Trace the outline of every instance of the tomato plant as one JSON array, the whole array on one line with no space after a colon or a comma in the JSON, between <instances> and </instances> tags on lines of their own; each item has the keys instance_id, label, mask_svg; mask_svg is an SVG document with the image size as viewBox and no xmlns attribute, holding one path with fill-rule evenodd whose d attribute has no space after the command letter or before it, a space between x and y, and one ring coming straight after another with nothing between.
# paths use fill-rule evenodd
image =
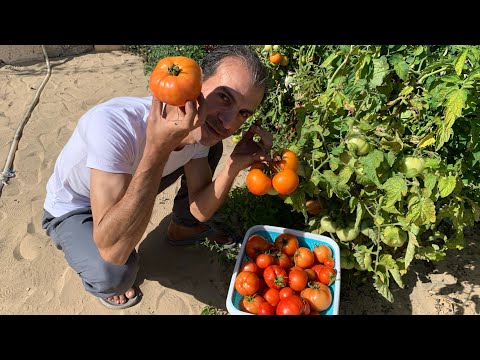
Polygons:
<instances>
[{"instance_id":1,"label":"tomato plant","mask_svg":"<svg viewBox=\"0 0 480 360\"><path fill-rule=\"evenodd\" d=\"M189 57L179 56L173 56L160 59L151 74L150 77L149 87L155 97L165 103L176 106L184 106L187 101L196 100L200 94L202 85L202 72L201 68L197 62Z\"/></svg>"},{"instance_id":2,"label":"tomato plant","mask_svg":"<svg viewBox=\"0 0 480 360\"><path fill-rule=\"evenodd\" d=\"M285 169L273 175L272 184L274 188L279 194L286 195L290 194L295 191L299 183L299 178L296 172L290 169Z\"/></svg>"},{"instance_id":3,"label":"tomato plant","mask_svg":"<svg viewBox=\"0 0 480 360\"><path fill-rule=\"evenodd\" d=\"M259 288L260 284L258 275L255 273L247 271L243 271L238 273L235 280L234 287L238 293L244 296L252 295L256 293Z\"/></svg>"}]
</instances>

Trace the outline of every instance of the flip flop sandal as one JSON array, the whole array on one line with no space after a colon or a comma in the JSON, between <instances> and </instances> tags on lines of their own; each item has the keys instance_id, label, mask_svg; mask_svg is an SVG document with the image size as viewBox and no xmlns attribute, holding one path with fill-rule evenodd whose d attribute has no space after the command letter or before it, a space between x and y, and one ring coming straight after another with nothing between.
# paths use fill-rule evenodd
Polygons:
<instances>
[{"instance_id":1,"label":"flip flop sandal","mask_svg":"<svg viewBox=\"0 0 480 360\"><path fill-rule=\"evenodd\" d=\"M139 294L135 288L136 294L133 298L132 298L122 304L118 304L110 300L102 298L99 298L100 302L106 307L110 309L120 310L121 309L125 309L130 307L138 303L140 297Z\"/></svg>"}]
</instances>

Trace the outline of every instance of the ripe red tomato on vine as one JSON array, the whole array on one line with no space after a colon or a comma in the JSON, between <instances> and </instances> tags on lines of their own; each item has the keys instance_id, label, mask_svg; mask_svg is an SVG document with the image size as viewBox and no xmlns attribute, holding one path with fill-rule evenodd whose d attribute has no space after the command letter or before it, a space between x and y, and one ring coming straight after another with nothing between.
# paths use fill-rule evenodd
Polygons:
<instances>
[{"instance_id":1,"label":"ripe red tomato on vine","mask_svg":"<svg viewBox=\"0 0 480 360\"><path fill-rule=\"evenodd\" d=\"M172 56L160 59L156 65L150 76L149 87L154 96L166 104L177 106L184 106L187 101L196 100L201 93L202 81L202 71L200 65L194 60L188 57L182 56Z\"/></svg>"}]
</instances>

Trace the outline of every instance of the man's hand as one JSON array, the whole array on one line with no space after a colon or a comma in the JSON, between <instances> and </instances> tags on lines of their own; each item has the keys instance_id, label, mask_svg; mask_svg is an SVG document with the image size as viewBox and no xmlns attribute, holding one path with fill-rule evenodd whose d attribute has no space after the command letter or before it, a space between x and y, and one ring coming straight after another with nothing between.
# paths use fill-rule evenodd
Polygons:
<instances>
[{"instance_id":1,"label":"man's hand","mask_svg":"<svg viewBox=\"0 0 480 360\"><path fill-rule=\"evenodd\" d=\"M146 146L152 146L156 148L161 148L166 146L173 151L186 136L194 129L200 126L205 122L206 116L206 102L202 94L194 101L190 101L181 107L166 105L158 100L154 95L152 98L152 105L147 124L147 141Z\"/></svg>"},{"instance_id":2,"label":"man's hand","mask_svg":"<svg viewBox=\"0 0 480 360\"><path fill-rule=\"evenodd\" d=\"M252 165L253 163L261 161L271 161L270 153L273 143L273 138L272 134L261 128L259 125L253 124L238 143L231 154L230 157L232 161L232 166L238 171L244 169ZM259 142L255 142L253 139L256 134L261 138Z\"/></svg>"}]
</instances>

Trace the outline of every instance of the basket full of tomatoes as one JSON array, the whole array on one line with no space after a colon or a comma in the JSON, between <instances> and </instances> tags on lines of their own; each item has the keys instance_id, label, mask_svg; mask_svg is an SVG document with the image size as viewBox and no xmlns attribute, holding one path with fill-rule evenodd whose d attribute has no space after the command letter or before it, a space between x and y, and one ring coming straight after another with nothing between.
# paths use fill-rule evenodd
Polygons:
<instances>
[{"instance_id":1,"label":"basket full of tomatoes","mask_svg":"<svg viewBox=\"0 0 480 360\"><path fill-rule=\"evenodd\" d=\"M338 315L340 288L340 254L338 244L329 237L297 230L266 225L258 225L251 227L246 233L235 266L230 283L226 304L229 315Z\"/></svg>"}]
</instances>

